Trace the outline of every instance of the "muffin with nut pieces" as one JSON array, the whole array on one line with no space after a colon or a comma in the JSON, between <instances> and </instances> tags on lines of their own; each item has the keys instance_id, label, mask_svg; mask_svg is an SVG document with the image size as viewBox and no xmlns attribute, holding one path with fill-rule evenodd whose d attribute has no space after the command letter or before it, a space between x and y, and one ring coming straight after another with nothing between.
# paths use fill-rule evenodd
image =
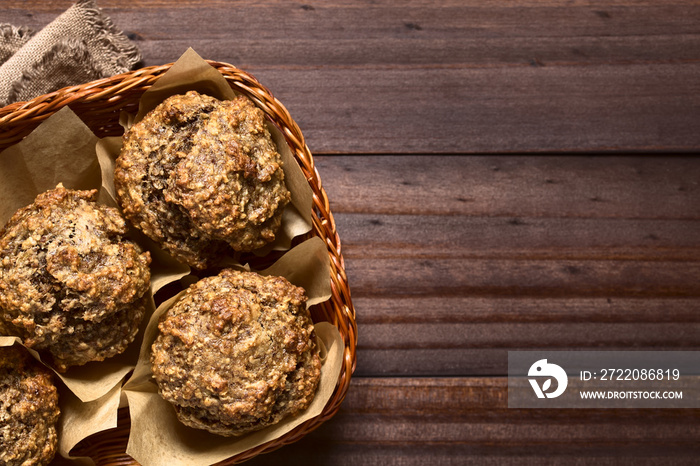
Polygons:
<instances>
[{"instance_id":1,"label":"muffin with nut pieces","mask_svg":"<svg viewBox=\"0 0 700 466\"><path fill-rule=\"evenodd\" d=\"M53 379L53 373L31 356L26 349L18 345L0 348L0 464L12 466L48 465L55 456L57 445L57 437L56 426L60 413L58 405L58 394Z\"/></svg>"},{"instance_id":2,"label":"muffin with nut pieces","mask_svg":"<svg viewBox=\"0 0 700 466\"><path fill-rule=\"evenodd\" d=\"M0 332L5 335L20 336L25 345L40 352L59 372L92 361L100 361L123 352L135 337L150 299L150 255L126 237L127 224L117 209L96 203L97 191L70 190L60 186L39 195L33 203L17 211L0 232Z\"/></svg>"},{"instance_id":3,"label":"muffin with nut pieces","mask_svg":"<svg viewBox=\"0 0 700 466\"><path fill-rule=\"evenodd\" d=\"M312 322L305 304L307 298L303 289L292 285L284 278L226 269L216 276L205 278L188 288L182 297L162 315L158 327L159 333L152 346L151 365L160 395L173 405L180 421L189 426L224 436L238 436L261 429L304 411L314 398L320 377L321 362Z\"/></svg>"},{"instance_id":4,"label":"muffin with nut pieces","mask_svg":"<svg viewBox=\"0 0 700 466\"><path fill-rule=\"evenodd\" d=\"M125 133L122 148L116 163L114 179L118 201L129 221L176 258L197 269L209 267L220 255L252 251L273 242L282 220L282 212L292 197L286 186L281 157L265 125L264 113L245 95L223 101L192 91L183 95L174 95L161 103Z\"/></svg>"}]
</instances>

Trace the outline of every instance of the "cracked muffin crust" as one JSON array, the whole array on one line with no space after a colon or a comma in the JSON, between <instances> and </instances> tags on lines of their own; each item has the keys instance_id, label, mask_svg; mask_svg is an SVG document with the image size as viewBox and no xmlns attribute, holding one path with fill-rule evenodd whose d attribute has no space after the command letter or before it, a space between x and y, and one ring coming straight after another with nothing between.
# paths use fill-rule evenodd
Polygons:
<instances>
[{"instance_id":1,"label":"cracked muffin crust","mask_svg":"<svg viewBox=\"0 0 700 466\"><path fill-rule=\"evenodd\" d=\"M150 254L125 237L127 226L117 209L95 203L97 191L82 191L66 189L60 186L39 195L34 203L17 211L0 232L0 332L21 337L25 345L46 355L58 371L64 372L68 367L106 359L123 352L136 335L149 299L150 277Z\"/></svg>"},{"instance_id":2,"label":"cracked muffin crust","mask_svg":"<svg viewBox=\"0 0 700 466\"><path fill-rule=\"evenodd\" d=\"M260 248L273 241L281 223L283 209L289 203L291 196L285 184L281 158L264 123L264 114L245 96L223 101L191 91L183 95L174 95L162 102L124 135L122 149L116 163L114 179L118 200L127 219L176 258L197 269L205 268L220 254L233 251L248 252Z\"/></svg>"},{"instance_id":3,"label":"cracked muffin crust","mask_svg":"<svg viewBox=\"0 0 700 466\"><path fill-rule=\"evenodd\" d=\"M189 426L224 436L239 436L272 425L289 416L293 416L306 409L314 398L319 381L321 364L312 321L305 306L306 298L304 290L291 284L282 277L265 277L252 272L242 272L226 269L216 276L204 278L189 288L184 294L160 319L158 336L152 346L151 364L160 395L173 405L180 421Z\"/></svg>"},{"instance_id":4,"label":"cracked muffin crust","mask_svg":"<svg viewBox=\"0 0 700 466\"><path fill-rule=\"evenodd\" d=\"M56 424L59 416L58 397L57 390L53 382L53 374L36 360L23 348L18 345L0 348L0 464L11 466L48 465L55 455L57 444Z\"/></svg>"}]
</instances>

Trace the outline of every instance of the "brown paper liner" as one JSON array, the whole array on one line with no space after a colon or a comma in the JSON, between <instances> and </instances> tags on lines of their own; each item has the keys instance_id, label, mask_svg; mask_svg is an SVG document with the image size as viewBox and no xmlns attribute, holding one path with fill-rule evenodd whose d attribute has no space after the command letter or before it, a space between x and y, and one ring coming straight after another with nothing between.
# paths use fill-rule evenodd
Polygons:
<instances>
[{"instance_id":1,"label":"brown paper liner","mask_svg":"<svg viewBox=\"0 0 700 466\"><path fill-rule=\"evenodd\" d=\"M102 188L102 175L95 151L98 139L89 129L68 107L64 107L46 120L21 142L0 153L0 224L4 225L17 210L33 202L37 195L61 184L68 189L99 190L98 202L111 206L115 204ZM97 361L69 368L65 373L59 373L41 359L40 353L30 350L33 356L54 371L59 389L59 403L61 408L59 450L60 455L68 457L69 449L79 441L95 432L115 427L117 410L110 395L119 394L121 385L137 361L143 333L155 306L152 296L148 301L146 312L135 341L121 354L103 361ZM0 337L0 346L5 346L15 341L22 343L20 337ZM154 256L152 270L161 270L164 266ZM96 411L110 414L96 419L88 413ZM180 276L188 271L180 269Z\"/></svg>"},{"instance_id":2,"label":"brown paper liner","mask_svg":"<svg viewBox=\"0 0 700 466\"><path fill-rule=\"evenodd\" d=\"M81 400L66 383L59 383L60 377L54 378L59 394L59 401L60 415L57 425L58 442L56 459L51 463L64 464L70 463L85 466L93 466L94 462L90 458L80 457L72 457L67 453L83 439L94 433L117 427L117 414L121 393L121 381L125 378L122 376L117 383L112 386L110 390L98 398L87 402ZM58 375L52 368L42 361L39 353L23 345L19 337L3 336L0 340L0 348L16 344L24 347L31 356ZM97 393L96 389L111 382L99 381L94 384L98 387L80 387L79 392L84 388Z\"/></svg>"},{"instance_id":3,"label":"brown paper liner","mask_svg":"<svg viewBox=\"0 0 700 466\"><path fill-rule=\"evenodd\" d=\"M61 182L66 188L84 190L101 188L101 175L99 165L95 155L95 145L98 139L92 132L68 107L64 107L46 120L23 140L19 143L8 148L0 154L0 225L4 225L17 210L32 203L37 195L55 187Z\"/></svg>"},{"instance_id":4,"label":"brown paper liner","mask_svg":"<svg viewBox=\"0 0 700 466\"><path fill-rule=\"evenodd\" d=\"M120 405L121 389L121 384L117 384L108 392L100 398L90 402L83 402L68 390L59 390L60 404L62 408L62 414L59 420L58 432L59 446L59 451L64 458L68 458L79 464L91 465L95 463L90 458L72 457L69 453L78 443L92 434L117 427L117 416Z\"/></svg>"},{"instance_id":5,"label":"brown paper liner","mask_svg":"<svg viewBox=\"0 0 700 466\"><path fill-rule=\"evenodd\" d=\"M238 438L226 438L187 427L179 422L171 405L160 397L152 377L150 362L151 346L158 333L157 327L160 316L179 300L184 290L159 306L153 315L146 331L140 357L135 370L123 389L130 407L131 428L127 453L143 465L205 465L212 464L279 437L307 420L319 415L332 395L342 366L343 352L343 340L336 327L326 322L315 323L315 331L323 359L319 387L311 406L303 413L260 431ZM261 274L283 276L292 283L305 289L308 297L307 307L328 300L331 295L329 276L330 271L329 260L322 239L314 237L291 249L271 267L260 272Z\"/></svg>"},{"instance_id":6,"label":"brown paper liner","mask_svg":"<svg viewBox=\"0 0 700 466\"><path fill-rule=\"evenodd\" d=\"M146 383L125 391L129 404L132 418L130 435L127 453L145 466L207 465L216 463L236 455L242 452L273 440L290 431L304 422L321 414L337 383L343 356L343 341L337 329L331 323L323 322L316 325L315 332L324 345L326 352L317 393L310 407L302 414L296 417L283 420L275 426L235 439L227 438L190 428L180 423L171 405L165 401L157 394L155 384Z\"/></svg>"},{"instance_id":7,"label":"brown paper liner","mask_svg":"<svg viewBox=\"0 0 700 466\"><path fill-rule=\"evenodd\" d=\"M237 95L228 84L223 76L190 48L143 94L139 102L139 111L135 116L123 114L120 120L125 129L142 120L145 115L170 96L185 93L192 90L223 100L233 99ZM255 253L262 256L274 250L281 251L290 249L293 239L309 232L312 228L311 213L313 201L313 193L309 185L281 131L267 119L266 126L281 156L286 185L291 194L291 201L283 212L282 223L274 242ZM113 182L114 163L121 149L121 137L104 138L97 147L98 157L102 166L106 191L116 198Z\"/></svg>"},{"instance_id":8,"label":"brown paper liner","mask_svg":"<svg viewBox=\"0 0 700 466\"><path fill-rule=\"evenodd\" d=\"M45 121L21 142L5 150L0 156L0 224L4 225L16 210L33 202L37 195L60 184L69 189L100 189L102 183L100 167L95 156L95 144L99 140L69 108L65 107ZM101 398L123 379L133 369L135 357L134 348L137 352L140 341L136 341L122 354L101 362L92 362L83 366L73 367L64 373L57 375L70 390L82 401L89 402ZM144 326L155 307L152 302L144 319Z\"/></svg>"},{"instance_id":9,"label":"brown paper liner","mask_svg":"<svg viewBox=\"0 0 700 466\"><path fill-rule=\"evenodd\" d=\"M124 353L102 362L95 362L72 368L62 374L57 373L62 414L59 423L59 454L79 464L93 464L89 458L70 458L70 449L92 434L116 427L118 407L126 401L130 404L132 424L129 451L141 458L142 464L176 464L172 462L161 463L147 451L152 446L139 441L162 431L142 431L143 425L178 430L178 426L167 427L172 420L149 411L139 414L145 405L166 403L155 392L149 379L150 368L140 363L149 347L146 328L157 321L153 297L136 339ZM117 208L113 180L114 161L121 147L121 138L98 139L67 106L46 120L22 141L0 153L0 225L4 225L16 210L33 202L37 195L60 184L69 189L99 189L98 202ZM268 121L267 126L282 156L285 179L293 199L284 211L281 231L276 241L256 254L262 256L273 251L289 251L269 269L276 275L287 276L291 282L306 289L310 306L327 300L331 296L327 253L322 240L313 237L290 250L294 238L310 232L313 194L281 131ZM332 394L342 365L343 341L337 329L328 323L317 323L316 332L328 353L323 365L321 384L312 406L300 417L233 442L229 439L213 443L211 452L190 451L187 443L175 448L187 459L183 464L207 464L211 458L224 459L283 434L305 420L319 414ZM122 115L121 122L126 128L170 95L195 90L222 99L232 99L235 94L221 74L190 49L143 95L137 115ZM139 232L132 230L129 236L151 253L151 297L166 287L194 281L187 266L178 262ZM0 337L0 346L22 342L17 337ZM133 370L127 386L122 389L122 383ZM36 352L29 350L37 359L42 360ZM230 263L237 264L240 258L235 257Z\"/></svg>"}]
</instances>

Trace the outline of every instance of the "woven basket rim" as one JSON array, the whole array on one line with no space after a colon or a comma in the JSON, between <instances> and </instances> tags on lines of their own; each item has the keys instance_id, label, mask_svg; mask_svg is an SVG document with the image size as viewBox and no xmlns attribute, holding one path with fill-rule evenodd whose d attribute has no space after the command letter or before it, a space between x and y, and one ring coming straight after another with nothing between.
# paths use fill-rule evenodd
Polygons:
<instances>
[{"instance_id":1,"label":"woven basket rim","mask_svg":"<svg viewBox=\"0 0 700 466\"><path fill-rule=\"evenodd\" d=\"M313 191L312 235L321 237L325 244L330 258L332 295L330 300L317 306L322 317L336 326L344 341L343 365L333 394L321 414L275 440L246 451L221 463L223 465L238 463L297 441L335 415L346 395L356 364L357 328L339 237L327 195L302 132L285 107L252 75L228 63L211 60L204 60L220 72L232 88L249 96L281 130ZM100 137L116 135L120 132L119 113L135 109L140 95L174 64L148 66L129 72L75 86L66 87L25 102L18 102L0 108L0 151L20 141L44 120L67 105ZM93 435L79 445L80 453L92 457L98 464L115 465L136 464L123 452L122 437L128 434L128 417L123 423L124 413L120 412L121 427Z\"/></svg>"}]
</instances>

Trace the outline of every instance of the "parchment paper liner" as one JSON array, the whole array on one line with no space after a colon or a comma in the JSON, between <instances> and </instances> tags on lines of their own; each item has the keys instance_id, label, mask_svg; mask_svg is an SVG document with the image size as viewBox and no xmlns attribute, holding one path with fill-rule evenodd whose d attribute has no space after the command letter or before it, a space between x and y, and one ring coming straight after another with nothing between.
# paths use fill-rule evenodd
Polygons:
<instances>
[{"instance_id":1,"label":"parchment paper liner","mask_svg":"<svg viewBox=\"0 0 700 466\"><path fill-rule=\"evenodd\" d=\"M150 347L156 336L158 319L181 295L177 295L160 305L152 317L145 334L140 357L134 372L123 388L123 394L127 397L131 419L131 427L127 452L143 465L210 464L220 461L280 436L307 420L320 414L334 391L342 364L343 340L337 329L330 323L316 323L315 329L324 357L321 380L313 403L304 413L263 430L240 438L226 438L187 427L179 422L171 405L157 394L157 387L152 380L150 365ZM236 95L221 74L198 56L192 49L188 49L183 55L143 96L136 116L122 115L121 122L127 128L169 96L193 90L221 99L231 99ZM329 260L325 245L320 238L314 237L291 249L272 266L260 273L283 276L296 285L305 288L308 298L307 307L325 301L331 297ZM283 235L278 234L275 243L257 253L263 255L273 249L284 250L289 249L292 239L310 231L313 194L282 133L273 123L265 121L282 157L286 183L292 194L292 201L284 211L282 225ZM113 159L115 146L110 153L106 144L118 145L122 141L104 141L105 145L98 145L99 159L108 158Z\"/></svg>"},{"instance_id":2,"label":"parchment paper liner","mask_svg":"<svg viewBox=\"0 0 700 466\"><path fill-rule=\"evenodd\" d=\"M237 95L228 84L222 74L201 58L191 47L143 94L139 102L139 110L136 115L122 114L120 120L125 129L142 120L144 116L164 100L173 95L182 94L192 90L223 100L233 99ZM282 158L285 182L291 194L291 201L283 212L282 223L274 242L254 252L262 256L273 250L283 251L289 249L294 238L308 233L312 227L311 212L313 200L313 193L306 179L282 133L276 126L266 119L265 123ZM116 198L113 182L114 162L118 156L122 143L122 137L103 138L97 146L97 152L103 172L103 178L107 183L105 187L112 197ZM238 262L236 257L232 263Z\"/></svg>"},{"instance_id":3,"label":"parchment paper liner","mask_svg":"<svg viewBox=\"0 0 700 466\"><path fill-rule=\"evenodd\" d=\"M98 202L108 205L115 205L115 201L102 188L102 176L95 149L98 139L92 132L68 107L64 107L42 123L21 142L0 153L0 225L4 225L16 210L33 202L37 195L55 187L61 182L67 189L98 189ZM59 422L59 454L67 458L69 450L81 440L96 432L116 427L120 388L127 374L132 371L138 358L143 333L156 306L151 295L137 336L124 353L108 359L70 368L64 373L55 372L61 411ZM152 254L151 281L153 293L167 282L162 278L167 270L167 280L175 280L187 273L189 269L137 241ZM22 342L19 337L0 337L0 347ZM43 361L37 351L29 350L32 355L52 370L51 366ZM92 464L90 460L82 459L79 463Z\"/></svg>"},{"instance_id":4,"label":"parchment paper liner","mask_svg":"<svg viewBox=\"0 0 700 466\"><path fill-rule=\"evenodd\" d=\"M57 425L58 443L58 453L70 451L79 441L94 433L102 431L117 426L117 410L119 405L121 390L121 385L117 384L109 391L99 399L89 402L83 402L63 384L56 383L59 395L59 405L61 412ZM62 461L58 454L52 464L74 464L88 466L95 465L91 458L81 458L77 457ZM0 337L0 348L17 344L23 346L19 337ZM41 361L39 354L34 350L24 347L36 360ZM67 455L62 455L67 459Z\"/></svg>"},{"instance_id":5,"label":"parchment paper liner","mask_svg":"<svg viewBox=\"0 0 700 466\"><path fill-rule=\"evenodd\" d=\"M320 414L335 388L342 364L343 340L336 327L327 322L315 323L315 331L323 359L320 384L312 404L304 413L263 430L238 438L227 438L184 426L178 420L172 406L158 395L156 385L152 379L150 362L151 346L158 333L157 326L159 317L181 297L184 291L165 302L156 310L146 331L139 361L133 374L124 386L123 393L127 396L131 418L131 429L127 453L145 466L164 465L206 465L218 462L278 437L304 422ZM296 285L304 287L309 298L307 306L326 301L331 295L329 276L329 260L323 241L315 236L290 250L271 267L261 272L262 274L283 276Z\"/></svg>"},{"instance_id":6,"label":"parchment paper liner","mask_svg":"<svg viewBox=\"0 0 700 466\"><path fill-rule=\"evenodd\" d=\"M37 195L61 183L68 189L100 189L102 184L100 168L95 155L95 144L99 140L69 108L65 107L46 120L21 142L5 150L0 156L0 224L4 225L16 210L33 202ZM63 382L81 401L88 402L99 399L120 383L134 366L140 342L136 341L122 354L101 362L92 362L83 366L73 367L63 374L56 374ZM142 328L144 328L155 307L151 300ZM104 193L100 192L100 199L104 198Z\"/></svg>"},{"instance_id":7,"label":"parchment paper liner","mask_svg":"<svg viewBox=\"0 0 700 466\"><path fill-rule=\"evenodd\" d=\"M113 171L114 154L121 148L121 137L99 139L68 107L64 107L46 120L21 142L0 153L0 225L4 225L16 210L33 202L37 195L60 184L69 189L99 189L98 202L111 206L117 206L114 196ZM121 384L128 373L135 367L144 333L155 307L152 296L163 287L187 275L189 268L175 260L142 234L133 230L128 235L152 254L150 305L135 341L122 354L104 361L71 368L64 374L57 373L61 410L59 425L59 454L68 459L70 449L89 435L117 426L117 413L122 397ZM190 49L144 94L140 109L151 109L167 96L192 89L220 98L230 98L235 95L221 74ZM311 228L312 193L282 134L275 125L267 122L268 128L283 158L286 184L292 193L292 201L283 213L282 233L272 246L257 252L262 255L272 250L288 250L294 237L307 233ZM18 337L0 337L0 347L22 342ZM123 122L127 125L141 119L141 113L135 117L123 115ZM342 349L342 338L338 345L332 337L325 346ZM89 458L74 458L78 464L93 464ZM327 335L322 323L318 335ZM296 269L297 281L305 279ZM34 357L41 361L39 354L29 349ZM341 338L333 326L334 337ZM338 372L342 361L337 361Z\"/></svg>"}]
</instances>

